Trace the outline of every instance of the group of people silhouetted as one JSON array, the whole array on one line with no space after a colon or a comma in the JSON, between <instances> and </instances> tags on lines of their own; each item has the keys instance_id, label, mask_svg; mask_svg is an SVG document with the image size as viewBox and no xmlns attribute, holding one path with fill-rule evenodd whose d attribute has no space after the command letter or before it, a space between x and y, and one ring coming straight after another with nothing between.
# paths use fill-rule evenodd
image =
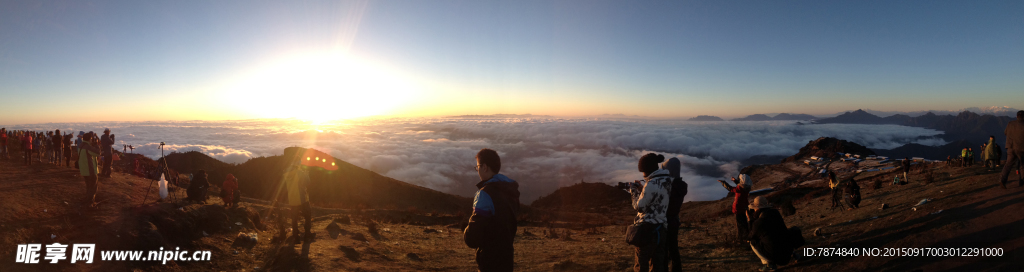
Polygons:
<instances>
[{"instance_id":1,"label":"group of people silhouetted","mask_svg":"<svg viewBox=\"0 0 1024 272\"><path fill-rule=\"evenodd\" d=\"M87 206L91 207L95 206L95 197L98 187L97 183L100 177L109 178L111 171L111 162L115 156L111 150L111 146L114 142L114 138L109 129L105 129L102 137L93 132L78 131L77 135L62 132L58 129L53 131L8 130L0 127L0 159L11 159L10 152L16 148L20 150L14 154L22 154L22 161L24 165L29 166L35 161L68 168L74 167L78 169L85 182L86 188L83 203ZM72 165L72 160L77 156L77 160ZM72 142L73 137L77 138Z\"/></svg>"}]
</instances>

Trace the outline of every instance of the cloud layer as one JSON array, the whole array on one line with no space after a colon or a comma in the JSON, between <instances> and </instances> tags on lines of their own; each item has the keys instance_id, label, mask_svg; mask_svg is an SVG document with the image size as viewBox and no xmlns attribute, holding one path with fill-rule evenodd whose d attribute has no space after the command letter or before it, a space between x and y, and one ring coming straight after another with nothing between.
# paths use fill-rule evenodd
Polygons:
<instances>
[{"instance_id":1,"label":"cloud layer","mask_svg":"<svg viewBox=\"0 0 1024 272\"><path fill-rule=\"evenodd\" d=\"M445 192L468 196L474 192L476 180L474 154L483 147L497 150L502 158L502 172L521 183L522 201L528 203L561 187L583 181L613 184L642 178L636 167L637 158L649 151L681 158L684 164L683 175L691 188L687 200L706 200L722 198L725 194L715 180L738 174L739 161L754 155L791 155L808 142L822 136L835 137L856 142L871 148L893 148L912 142L930 145L946 144L937 136L940 131L892 125L852 125L844 124L802 125L788 121L762 122L705 122L542 118L451 118L379 119L343 122L319 125L291 120L206 121L178 122L127 122L43 124L17 126L12 129L79 131L102 131L103 127L111 128L119 143L134 145L136 152L155 158L160 156L159 142L166 142L165 152L199 151L229 163L241 163L253 157L278 155L288 146L315 147L356 165L390 177Z\"/></svg>"}]
</instances>

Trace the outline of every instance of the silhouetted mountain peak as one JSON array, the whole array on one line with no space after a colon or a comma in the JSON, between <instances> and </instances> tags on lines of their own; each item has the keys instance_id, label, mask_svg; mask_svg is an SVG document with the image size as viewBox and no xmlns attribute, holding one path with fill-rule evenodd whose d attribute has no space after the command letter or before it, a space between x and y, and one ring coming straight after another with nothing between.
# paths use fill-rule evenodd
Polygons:
<instances>
[{"instance_id":1,"label":"silhouetted mountain peak","mask_svg":"<svg viewBox=\"0 0 1024 272\"><path fill-rule=\"evenodd\" d=\"M821 137L811 141L806 145L800 149L798 153L783 160L783 162L798 161L813 156L830 158L838 156L838 153L847 153L865 156L871 155L875 155L875 152L857 143L830 137Z\"/></svg>"},{"instance_id":2,"label":"silhouetted mountain peak","mask_svg":"<svg viewBox=\"0 0 1024 272\"><path fill-rule=\"evenodd\" d=\"M765 121L772 120L772 118L764 114L755 114L740 118L732 119L732 121Z\"/></svg>"},{"instance_id":3,"label":"silhouetted mountain peak","mask_svg":"<svg viewBox=\"0 0 1024 272\"><path fill-rule=\"evenodd\" d=\"M723 121L725 120L721 118L716 116L704 115L698 115L698 116L688 119L688 121Z\"/></svg>"}]
</instances>

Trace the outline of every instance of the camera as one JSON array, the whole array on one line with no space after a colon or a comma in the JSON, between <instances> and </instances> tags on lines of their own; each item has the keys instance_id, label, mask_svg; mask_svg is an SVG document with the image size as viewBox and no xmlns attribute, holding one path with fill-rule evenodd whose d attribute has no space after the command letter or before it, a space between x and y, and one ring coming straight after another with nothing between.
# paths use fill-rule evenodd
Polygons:
<instances>
[{"instance_id":1,"label":"camera","mask_svg":"<svg viewBox=\"0 0 1024 272\"><path fill-rule=\"evenodd\" d=\"M629 187L628 183L624 182L618 182L616 186L614 187L617 189L624 190L628 190L629 188Z\"/></svg>"}]
</instances>

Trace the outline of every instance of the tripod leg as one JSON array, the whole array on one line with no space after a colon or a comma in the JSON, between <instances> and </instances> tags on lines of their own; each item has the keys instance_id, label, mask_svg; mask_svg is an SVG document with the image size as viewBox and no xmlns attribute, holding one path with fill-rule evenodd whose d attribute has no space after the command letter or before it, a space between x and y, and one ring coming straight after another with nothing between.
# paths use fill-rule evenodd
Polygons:
<instances>
[{"instance_id":1,"label":"tripod leg","mask_svg":"<svg viewBox=\"0 0 1024 272\"><path fill-rule=\"evenodd\" d=\"M145 204L146 200L148 200L148 194L151 189L153 184L153 180L151 180L151 183L149 187L147 188L145 198L144 196L144 201L139 205L141 206Z\"/></svg>"}]
</instances>

